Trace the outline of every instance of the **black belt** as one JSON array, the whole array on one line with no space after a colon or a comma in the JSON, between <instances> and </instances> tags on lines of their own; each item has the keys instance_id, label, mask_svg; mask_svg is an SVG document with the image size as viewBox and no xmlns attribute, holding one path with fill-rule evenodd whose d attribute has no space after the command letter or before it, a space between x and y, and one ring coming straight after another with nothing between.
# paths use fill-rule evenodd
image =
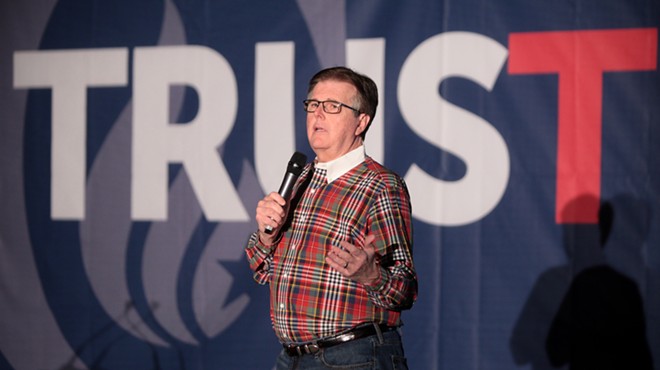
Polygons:
<instances>
[{"instance_id":1,"label":"black belt","mask_svg":"<svg viewBox=\"0 0 660 370\"><path fill-rule=\"evenodd\" d=\"M306 354L312 354L317 352L321 349L331 347L340 344L378 334L377 333L376 326L373 324L360 326L335 336L304 344L283 344L284 349L289 356L300 356ZM396 329L397 328L380 324L378 326L381 332L388 332Z\"/></svg>"}]
</instances>

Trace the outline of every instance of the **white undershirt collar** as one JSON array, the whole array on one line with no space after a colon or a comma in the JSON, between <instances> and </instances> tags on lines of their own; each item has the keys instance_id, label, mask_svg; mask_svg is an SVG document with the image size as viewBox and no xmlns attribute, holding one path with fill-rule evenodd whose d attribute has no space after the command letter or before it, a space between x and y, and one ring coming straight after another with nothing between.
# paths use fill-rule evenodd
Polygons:
<instances>
[{"instance_id":1,"label":"white undershirt collar","mask_svg":"<svg viewBox=\"0 0 660 370\"><path fill-rule=\"evenodd\" d=\"M314 163L316 168L324 169L327 171L326 176L328 183L332 182L343 175L356 166L364 161L366 157L364 144L349 152L338 158L331 161L322 163L318 162Z\"/></svg>"}]
</instances>

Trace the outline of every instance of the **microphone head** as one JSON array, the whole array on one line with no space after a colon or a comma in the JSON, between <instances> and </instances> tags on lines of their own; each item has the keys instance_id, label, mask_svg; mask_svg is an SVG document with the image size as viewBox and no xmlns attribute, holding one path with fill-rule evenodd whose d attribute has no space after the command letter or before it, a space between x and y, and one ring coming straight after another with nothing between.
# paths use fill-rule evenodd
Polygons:
<instances>
[{"instance_id":1,"label":"microphone head","mask_svg":"<svg viewBox=\"0 0 660 370\"><path fill-rule=\"evenodd\" d=\"M303 169L307 161L307 156L304 154L299 152L295 152L292 156L289 162L287 167L287 171L292 173L296 176L299 176Z\"/></svg>"}]
</instances>

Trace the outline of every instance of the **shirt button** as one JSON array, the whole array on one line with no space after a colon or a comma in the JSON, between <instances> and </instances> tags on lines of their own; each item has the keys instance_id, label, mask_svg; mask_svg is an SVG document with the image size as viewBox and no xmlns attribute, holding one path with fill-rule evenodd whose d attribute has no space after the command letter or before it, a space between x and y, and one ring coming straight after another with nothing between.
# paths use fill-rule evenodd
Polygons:
<instances>
[{"instance_id":1,"label":"shirt button","mask_svg":"<svg viewBox=\"0 0 660 370\"><path fill-rule=\"evenodd\" d=\"M280 309L284 309L285 306L284 303L280 303L279 305Z\"/></svg>"},{"instance_id":2,"label":"shirt button","mask_svg":"<svg viewBox=\"0 0 660 370\"><path fill-rule=\"evenodd\" d=\"M312 188L314 189L311 189L310 193L311 191L311 194L314 194L316 191L316 189Z\"/></svg>"}]
</instances>

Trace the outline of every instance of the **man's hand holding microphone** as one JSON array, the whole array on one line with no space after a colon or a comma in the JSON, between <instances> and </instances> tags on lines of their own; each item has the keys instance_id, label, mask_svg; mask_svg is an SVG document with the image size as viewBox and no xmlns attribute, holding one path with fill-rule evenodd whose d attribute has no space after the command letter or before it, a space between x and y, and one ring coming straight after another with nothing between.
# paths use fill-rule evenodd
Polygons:
<instances>
[{"instance_id":1,"label":"man's hand holding microphone","mask_svg":"<svg viewBox=\"0 0 660 370\"><path fill-rule=\"evenodd\" d=\"M278 192L272 192L258 202L256 210L256 218L258 225L260 239L263 244L270 246L276 242L280 229L286 220L288 209L288 204L292 194L293 188L305 165L307 160L306 154L295 152L289 162L282 183Z\"/></svg>"}]
</instances>

